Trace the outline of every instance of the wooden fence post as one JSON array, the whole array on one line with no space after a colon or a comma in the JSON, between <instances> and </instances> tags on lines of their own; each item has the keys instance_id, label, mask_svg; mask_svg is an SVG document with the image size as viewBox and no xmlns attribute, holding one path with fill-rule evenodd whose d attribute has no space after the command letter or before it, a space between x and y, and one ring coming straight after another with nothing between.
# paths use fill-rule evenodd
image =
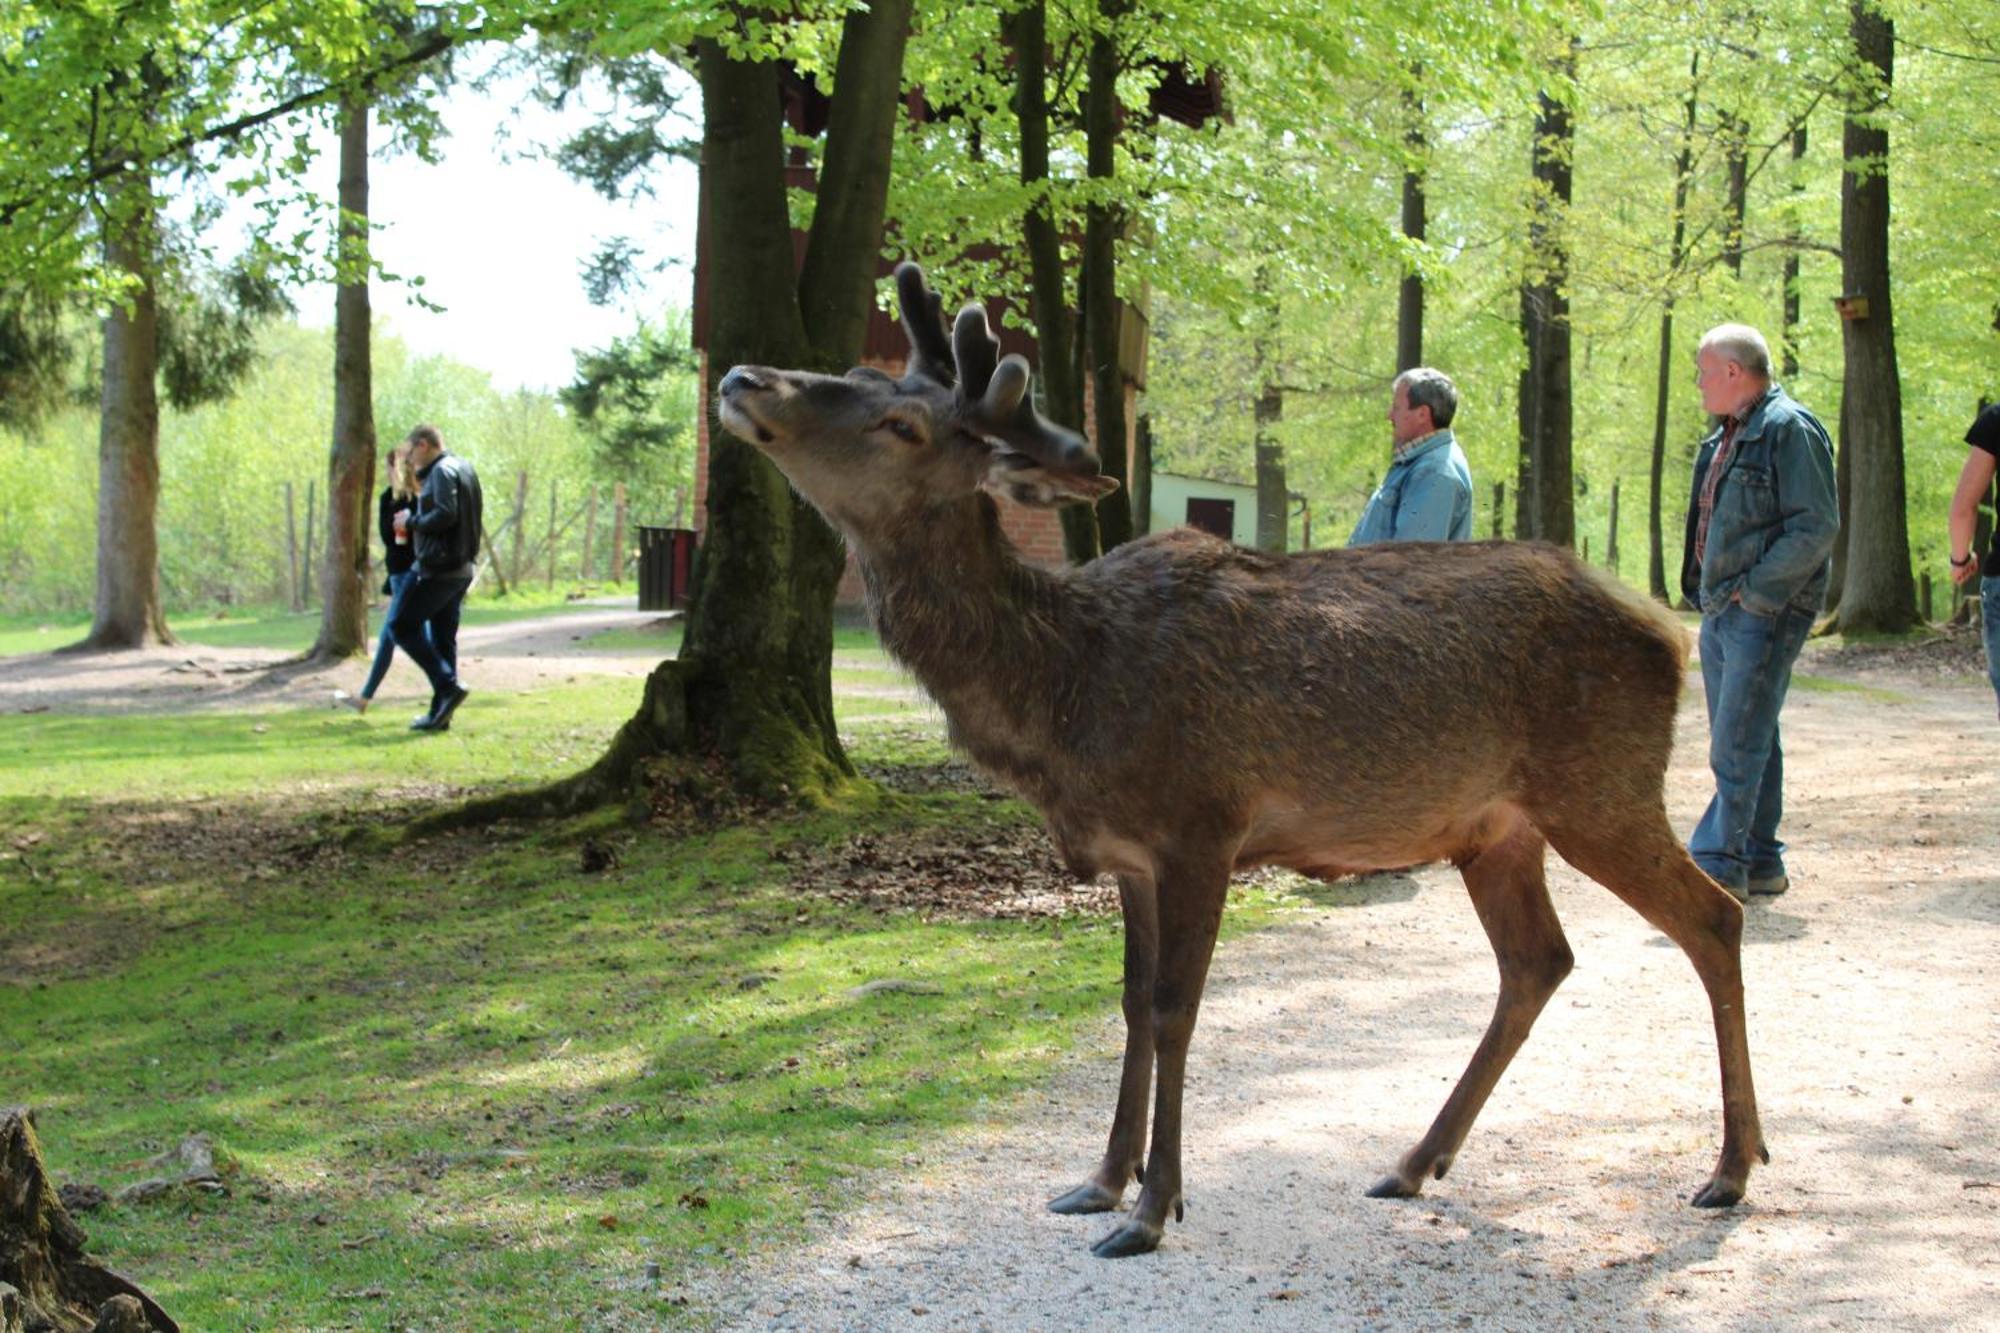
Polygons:
<instances>
[{"instance_id":1,"label":"wooden fence post","mask_svg":"<svg viewBox=\"0 0 2000 1333\"><path fill-rule=\"evenodd\" d=\"M1505 481L1495 481L1493 491L1493 508L1492 512L1493 522L1491 535L1492 539L1501 539L1504 535Z\"/></svg>"},{"instance_id":2,"label":"wooden fence post","mask_svg":"<svg viewBox=\"0 0 2000 1333\"><path fill-rule=\"evenodd\" d=\"M594 485L590 490L587 505L581 555L579 566L579 581L587 583L591 581L593 571L591 561L597 505L597 490Z\"/></svg>"},{"instance_id":3,"label":"wooden fence post","mask_svg":"<svg viewBox=\"0 0 2000 1333\"><path fill-rule=\"evenodd\" d=\"M303 606L300 600L300 577L298 539L294 486L288 482L284 484L289 566L288 590L290 607L293 612L303 611Z\"/></svg>"},{"instance_id":4,"label":"wooden fence post","mask_svg":"<svg viewBox=\"0 0 2000 1333\"><path fill-rule=\"evenodd\" d=\"M549 508L547 549L547 588L553 591L556 579L558 483L552 478L549 487Z\"/></svg>"},{"instance_id":5,"label":"wooden fence post","mask_svg":"<svg viewBox=\"0 0 2000 1333\"><path fill-rule=\"evenodd\" d=\"M1615 478L1611 489L1609 529L1606 551L1607 566L1613 573L1617 571L1619 563L1618 537L1619 515L1620 481Z\"/></svg>"},{"instance_id":6,"label":"wooden fence post","mask_svg":"<svg viewBox=\"0 0 2000 1333\"><path fill-rule=\"evenodd\" d=\"M510 581L517 585L522 582L525 526L525 507L529 484L529 474L523 470L518 473L511 520L514 526L513 533L512 557L510 564Z\"/></svg>"},{"instance_id":7,"label":"wooden fence post","mask_svg":"<svg viewBox=\"0 0 2000 1333\"><path fill-rule=\"evenodd\" d=\"M611 581L615 586L622 584L625 555L627 512L627 495L624 483L617 483L614 488L614 513L613 536L610 555Z\"/></svg>"},{"instance_id":8,"label":"wooden fence post","mask_svg":"<svg viewBox=\"0 0 2000 1333\"><path fill-rule=\"evenodd\" d=\"M307 494L305 536L303 549L305 576L302 580L298 600L303 607L311 605L314 581L311 575L315 545L316 513L316 482L309 478Z\"/></svg>"}]
</instances>

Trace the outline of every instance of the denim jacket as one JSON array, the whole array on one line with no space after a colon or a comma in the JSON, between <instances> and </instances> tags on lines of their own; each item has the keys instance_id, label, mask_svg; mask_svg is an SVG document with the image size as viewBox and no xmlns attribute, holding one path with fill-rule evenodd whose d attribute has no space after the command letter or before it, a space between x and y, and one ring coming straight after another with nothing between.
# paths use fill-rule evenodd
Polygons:
<instances>
[{"instance_id":1,"label":"denim jacket","mask_svg":"<svg viewBox=\"0 0 2000 1333\"><path fill-rule=\"evenodd\" d=\"M1446 428L1418 442L1391 466L1380 487L1372 496L1348 544L1352 546L1392 540L1415 541L1469 540L1472 535L1472 484L1468 464L1451 431Z\"/></svg>"},{"instance_id":2,"label":"denim jacket","mask_svg":"<svg viewBox=\"0 0 2000 1333\"><path fill-rule=\"evenodd\" d=\"M1839 527L1834 461L1828 434L1814 415L1774 384L1746 415L1716 490L1707 539L1707 559L1694 549L1701 491L1723 434L1719 428L1702 441L1693 472L1681 578L1683 594L1706 613L1719 613L1736 597L1752 613L1769 617L1788 606L1812 615L1821 608L1829 578L1831 550Z\"/></svg>"}]
</instances>

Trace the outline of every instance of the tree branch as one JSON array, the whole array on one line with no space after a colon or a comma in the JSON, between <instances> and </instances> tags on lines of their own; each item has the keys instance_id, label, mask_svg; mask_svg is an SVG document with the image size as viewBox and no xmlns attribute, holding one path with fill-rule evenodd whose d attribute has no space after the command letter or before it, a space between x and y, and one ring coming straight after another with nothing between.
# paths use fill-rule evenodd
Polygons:
<instances>
[{"instance_id":1,"label":"tree branch","mask_svg":"<svg viewBox=\"0 0 2000 1333\"><path fill-rule=\"evenodd\" d=\"M149 155L122 154L104 162L97 162L83 177L72 180L75 188L85 190L140 166L148 166L205 144L235 137L295 111L336 99L357 83L364 87L395 71L430 59L460 42L480 35L477 28L455 35L441 31L430 33L408 50L349 79L327 83L257 111L199 131L190 131ZM36 201L34 196L10 200L0 205L0 227L8 226L16 215ZM94 160L96 99L93 91L91 139L93 145L89 160Z\"/></svg>"}]
</instances>

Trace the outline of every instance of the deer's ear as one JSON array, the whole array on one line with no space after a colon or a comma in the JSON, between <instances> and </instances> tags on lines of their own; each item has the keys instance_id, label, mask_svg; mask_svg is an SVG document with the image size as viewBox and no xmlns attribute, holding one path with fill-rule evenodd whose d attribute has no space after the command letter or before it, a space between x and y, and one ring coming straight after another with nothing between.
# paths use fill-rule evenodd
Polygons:
<instances>
[{"instance_id":1,"label":"deer's ear","mask_svg":"<svg viewBox=\"0 0 2000 1333\"><path fill-rule=\"evenodd\" d=\"M1028 507L1051 508L1099 500L1118 489L1118 482L1113 478L1045 468L1023 454L1004 452L995 455L983 483L986 489Z\"/></svg>"}]
</instances>

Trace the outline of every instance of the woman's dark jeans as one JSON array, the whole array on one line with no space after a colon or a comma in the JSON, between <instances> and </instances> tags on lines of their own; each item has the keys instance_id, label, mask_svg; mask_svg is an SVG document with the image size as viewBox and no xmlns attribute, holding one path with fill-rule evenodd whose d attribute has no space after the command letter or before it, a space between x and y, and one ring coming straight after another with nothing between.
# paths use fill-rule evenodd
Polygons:
<instances>
[{"instance_id":1,"label":"woman's dark jeans","mask_svg":"<svg viewBox=\"0 0 2000 1333\"><path fill-rule=\"evenodd\" d=\"M369 675L360 693L360 698L372 700L388 669L394 654L395 640L390 626L403 602L405 591L414 578L414 570L389 575L390 599L382 619L382 625L377 648Z\"/></svg>"}]
</instances>

